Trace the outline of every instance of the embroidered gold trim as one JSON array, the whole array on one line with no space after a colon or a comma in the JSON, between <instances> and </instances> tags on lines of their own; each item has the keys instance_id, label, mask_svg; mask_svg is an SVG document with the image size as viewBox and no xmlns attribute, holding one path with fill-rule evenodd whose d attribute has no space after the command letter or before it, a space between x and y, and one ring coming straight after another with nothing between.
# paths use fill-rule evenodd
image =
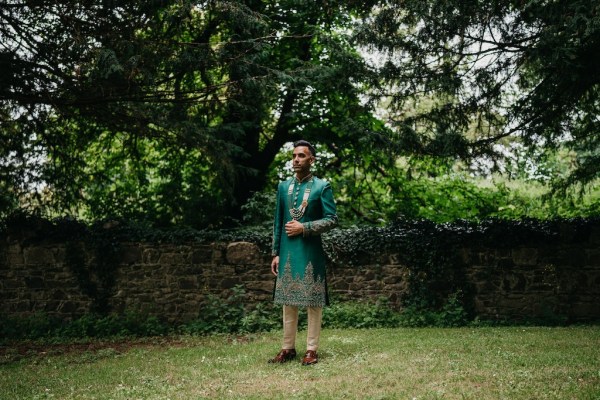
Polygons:
<instances>
[{"instance_id":1,"label":"embroidered gold trim","mask_svg":"<svg viewBox=\"0 0 600 400\"><path fill-rule=\"evenodd\" d=\"M323 307L326 303L326 289L325 280L318 275L315 280L313 264L309 262L305 269L304 278L300 277L300 273L295 278L292 274L289 256L285 265L283 275L277 279L275 292L274 303L279 304L306 307Z\"/></svg>"}]
</instances>

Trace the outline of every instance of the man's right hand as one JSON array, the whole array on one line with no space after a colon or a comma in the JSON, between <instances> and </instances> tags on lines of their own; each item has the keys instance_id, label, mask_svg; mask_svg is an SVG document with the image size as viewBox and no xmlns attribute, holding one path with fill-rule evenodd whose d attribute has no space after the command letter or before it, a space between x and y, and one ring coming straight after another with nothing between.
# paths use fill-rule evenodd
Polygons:
<instances>
[{"instance_id":1,"label":"man's right hand","mask_svg":"<svg viewBox=\"0 0 600 400\"><path fill-rule=\"evenodd\" d=\"M271 269L272 273L276 276L278 275L279 263L279 256L274 256L271 265Z\"/></svg>"}]
</instances>

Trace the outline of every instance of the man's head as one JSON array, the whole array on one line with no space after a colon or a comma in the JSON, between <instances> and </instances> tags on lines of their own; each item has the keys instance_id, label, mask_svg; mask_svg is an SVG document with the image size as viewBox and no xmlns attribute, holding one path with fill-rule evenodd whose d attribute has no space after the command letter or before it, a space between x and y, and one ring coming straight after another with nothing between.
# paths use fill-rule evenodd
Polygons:
<instances>
[{"instance_id":1,"label":"man's head","mask_svg":"<svg viewBox=\"0 0 600 400\"><path fill-rule=\"evenodd\" d=\"M299 140L293 143L294 148L301 146L307 147L313 157L316 157L316 151L313 145L307 141L305 140Z\"/></svg>"},{"instance_id":2,"label":"man's head","mask_svg":"<svg viewBox=\"0 0 600 400\"><path fill-rule=\"evenodd\" d=\"M292 158L293 168L297 175L301 177L306 175L310 173L310 169L312 165L315 160L316 152L314 146L308 142L304 140L301 140L294 142L293 156Z\"/></svg>"}]
</instances>

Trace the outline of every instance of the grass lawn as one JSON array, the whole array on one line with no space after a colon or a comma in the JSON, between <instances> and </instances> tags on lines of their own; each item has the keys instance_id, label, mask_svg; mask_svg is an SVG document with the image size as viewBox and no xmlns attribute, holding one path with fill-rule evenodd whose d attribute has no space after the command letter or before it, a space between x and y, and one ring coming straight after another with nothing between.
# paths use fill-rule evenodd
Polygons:
<instances>
[{"instance_id":1,"label":"grass lawn","mask_svg":"<svg viewBox=\"0 0 600 400\"><path fill-rule=\"evenodd\" d=\"M320 363L310 367L302 367L298 361L275 366L265 362L279 350L280 334L276 332L236 338L227 336L162 338L121 343L106 343L91 350L84 348L33 354L20 358L9 350L0 357L0 399L187 399L220 398L392 399L600 399L600 326L559 328L540 327L385 329L359 330L324 330L321 342ZM305 331L298 336L298 351L303 354Z\"/></svg>"}]
</instances>

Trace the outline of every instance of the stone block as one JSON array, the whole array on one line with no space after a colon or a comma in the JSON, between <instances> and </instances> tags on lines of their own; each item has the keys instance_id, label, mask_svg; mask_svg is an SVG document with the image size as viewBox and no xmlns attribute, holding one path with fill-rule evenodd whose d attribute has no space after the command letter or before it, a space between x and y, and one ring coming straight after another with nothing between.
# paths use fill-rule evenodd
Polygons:
<instances>
[{"instance_id":1,"label":"stone block","mask_svg":"<svg viewBox=\"0 0 600 400\"><path fill-rule=\"evenodd\" d=\"M528 298L520 297L516 297L514 298L504 298L498 299L497 304L499 308L515 310L521 310L528 307L530 303Z\"/></svg>"},{"instance_id":2,"label":"stone block","mask_svg":"<svg viewBox=\"0 0 600 400\"><path fill-rule=\"evenodd\" d=\"M576 273L570 273L562 278L562 281L566 283L566 287L570 290L575 290L578 292L587 291L590 283L588 274L580 271Z\"/></svg>"},{"instance_id":3,"label":"stone block","mask_svg":"<svg viewBox=\"0 0 600 400\"><path fill-rule=\"evenodd\" d=\"M520 293L524 291L526 287L526 282L525 277L521 274L513 274L505 276L502 284L502 288L505 292L512 293L516 292Z\"/></svg>"},{"instance_id":4,"label":"stone block","mask_svg":"<svg viewBox=\"0 0 600 400\"><path fill-rule=\"evenodd\" d=\"M391 265L401 265L402 262L401 259L400 255L396 253L394 253L389 255L389 259L388 263Z\"/></svg>"},{"instance_id":5,"label":"stone block","mask_svg":"<svg viewBox=\"0 0 600 400\"><path fill-rule=\"evenodd\" d=\"M581 267L585 266L586 262L586 254L580 248L572 247L573 248L563 249L559 254L559 263L561 266L576 267Z\"/></svg>"},{"instance_id":6,"label":"stone block","mask_svg":"<svg viewBox=\"0 0 600 400\"><path fill-rule=\"evenodd\" d=\"M41 246L35 246L31 247L25 248L23 252L24 256L24 263L29 265L52 264L55 262L54 254L51 249Z\"/></svg>"},{"instance_id":7,"label":"stone block","mask_svg":"<svg viewBox=\"0 0 600 400\"><path fill-rule=\"evenodd\" d=\"M65 262L67 251L65 245L61 245L57 247L54 247L52 251L54 255L55 263L59 264L63 264Z\"/></svg>"},{"instance_id":8,"label":"stone block","mask_svg":"<svg viewBox=\"0 0 600 400\"><path fill-rule=\"evenodd\" d=\"M82 304L79 303L74 301L64 301L60 303L60 305L55 309L58 311L69 314L74 313L86 307L82 307Z\"/></svg>"},{"instance_id":9,"label":"stone block","mask_svg":"<svg viewBox=\"0 0 600 400\"><path fill-rule=\"evenodd\" d=\"M512 254L510 249L499 248L501 249L496 249L494 253L496 258L510 258Z\"/></svg>"},{"instance_id":10,"label":"stone block","mask_svg":"<svg viewBox=\"0 0 600 400\"><path fill-rule=\"evenodd\" d=\"M222 280L221 284L221 288L228 289L230 289L237 285L241 284L240 280L234 277L230 277L232 278L226 278Z\"/></svg>"},{"instance_id":11,"label":"stone block","mask_svg":"<svg viewBox=\"0 0 600 400\"><path fill-rule=\"evenodd\" d=\"M2 279L2 284L3 290L15 289L19 289L24 287L24 283L22 280L18 279Z\"/></svg>"},{"instance_id":12,"label":"stone block","mask_svg":"<svg viewBox=\"0 0 600 400\"><path fill-rule=\"evenodd\" d=\"M349 290L349 284L346 283L342 281L336 281L331 283L330 287L337 291L345 291Z\"/></svg>"},{"instance_id":13,"label":"stone block","mask_svg":"<svg viewBox=\"0 0 600 400\"><path fill-rule=\"evenodd\" d=\"M140 263L142 260L143 254L142 256L142 251L139 246L131 245L123 245L121 249L121 262L125 264L133 264Z\"/></svg>"},{"instance_id":14,"label":"stone block","mask_svg":"<svg viewBox=\"0 0 600 400\"><path fill-rule=\"evenodd\" d=\"M57 312L62 302L54 300L52 301L45 301L43 304L43 309L45 313L50 313Z\"/></svg>"},{"instance_id":15,"label":"stone block","mask_svg":"<svg viewBox=\"0 0 600 400\"><path fill-rule=\"evenodd\" d=\"M472 262L472 258L473 258L471 250L466 248L462 248L459 250L459 254L460 258L464 264L469 264Z\"/></svg>"},{"instance_id":16,"label":"stone block","mask_svg":"<svg viewBox=\"0 0 600 400\"><path fill-rule=\"evenodd\" d=\"M578 320L597 320L600 316L600 308L597 303L578 303L572 305L570 311L571 316Z\"/></svg>"},{"instance_id":17,"label":"stone block","mask_svg":"<svg viewBox=\"0 0 600 400\"><path fill-rule=\"evenodd\" d=\"M197 248L192 251L192 264L211 264L213 257L213 250L212 246L204 245Z\"/></svg>"},{"instance_id":18,"label":"stone block","mask_svg":"<svg viewBox=\"0 0 600 400\"><path fill-rule=\"evenodd\" d=\"M12 245L8 246L8 249L6 255L6 263L9 265L21 265L25 263L24 259L24 255L20 245L16 244L17 245Z\"/></svg>"},{"instance_id":19,"label":"stone block","mask_svg":"<svg viewBox=\"0 0 600 400\"><path fill-rule=\"evenodd\" d=\"M600 248L595 248L591 249L588 249L585 251L586 255L586 263L589 267L590 266L600 267Z\"/></svg>"},{"instance_id":20,"label":"stone block","mask_svg":"<svg viewBox=\"0 0 600 400\"><path fill-rule=\"evenodd\" d=\"M590 233L590 239L589 237L590 243L597 245L600 245L600 227L592 227Z\"/></svg>"},{"instance_id":21,"label":"stone block","mask_svg":"<svg viewBox=\"0 0 600 400\"><path fill-rule=\"evenodd\" d=\"M496 265L498 268L505 269L511 269L513 266L514 268L514 263L512 259L510 258L501 258L496 261Z\"/></svg>"},{"instance_id":22,"label":"stone block","mask_svg":"<svg viewBox=\"0 0 600 400\"><path fill-rule=\"evenodd\" d=\"M250 291L258 291L270 293L272 292L274 287L274 283L273 282L257 281L252 281L254 282L249 282L245 284L246 289Z\"/></svg>"},{"instance_id":23,"label":"stone block","mask_svg":"<svg viewBox=\"0 0 600 400\"><path fill-rule=\"evenodd\" d=\"M367 281L371 281L375 279L375 273L371 271L366 271L363 276L364 280Z\"/></svg>"},{"instance_id":24,"label":"stone block","mask_svg":"<svg viewBox=\"0 0 600 400\"><path fill-rule=\"evenodd\" d=\"M486 266L490 264L486 258L487 257L487 253L473 249L472 251L471 249L471 263L472 265L481 266Z\"/></svg>"},{"instance_id":25,"label":"stone block","mask_svg":"<svg viewBox=\"0 0 600 400\"><path fill-rule=\"evenodd\" d=\"M237 276L234 266L219 264L221 265L216 265L212 268L204 268L202 271L203 276L209 278L222 277Z\"/></svg>"},{"instance_id":26,"label":"stone block","mask_svg":"<svg viewBox=\"0 0 600 400\"><path fill-rule=\"evenodd\" d=\"M519 248L512 250L512 257L515 264L521 266L532 266L537 264L538 260L538 250L534 248Z\"/></svg>"},{"instance_id":27,"label":"stone block","mask_svg":"<svg viewBox=\"0 0 600 400\"><path fill-rule=\"evenodd\" d=\"M159 261L161 253L157 249L151 248L147 248L142 251L142 257L143 263L148 264L157 264Z\"/></svg>"},{"instance_id":28,"label":"stone block","mask_svg":"<svg viewBox=\"0 0 600 400\"><path fill-rule=\"evenodd\" d=\"M241 265L237 264L230 267L234 269L234 274L241 277L244 276L254 277L261 273L263 273L265 270L270 271L270 265L266 265L262 264L263 265L253 264L245 264Z\"/></svg>"},{"instance_id":29,"label":"stone block","mask_svg":"<svg viewBox=\"0 0 600 400\"><path fill-rule=\"evenodd\" d=\"M181 322L190 322L196 320L198 317L198 313L197 311L193 311L191 312L185 312L181 313L181 314L177 320Z\"/></svg>"},{"instance_id":30,"label":"stone block","mask_svg":"<svg viewBox=\"0 0 600 400\"><path fill-rule=\"evenodd\" d=\"M185 278L179 279L178 284L179 289L189 290L194 289L198 289L198 283L195 277L188 277L190 278Z\"/></svg>"},{"instance_id":31,"label":"stone block","mask_svg":"<svg viewBox=\"0 0 600 400\"><path fill-rule=\"evenodd\" d=\"M13 302L12 308L15 312L19 313L28 312L32 311L32 303L28 300L20 300L14 303Z\"/></svg>"},{"instance_id":32,"label":"stone block","mask_svg":"<svg viewBox=\"0 0 600 400\"><path fill-rule=\"evenodd\" d=\"M166 265L181 265L186 264L186 258L184 254L178 253L164 253L160 256L159 263L159 264Z\"/></svg>"},{"instance_id":33,"label":"stone block","mask_svg":"<svg viewBox=\"0 0 600 400\"><path fill-rule=\"evenodd\" d=\"M128 282L137 281L143 280L146 276L146 272L144 266L136 265L129 269L119 269L119 273L123 280Z\"/></svg>"},{"instance_id":34,"label":"stone block","mask_svg":"<svg viewBox=\"0 0 600 400\"><path fill-rule=\"evenodd\" d=\"M57 281L66 281L73 280L74 278L73 274L62 269L63 270L58 271L53 274L51 274L52 279L56 280Z\"/></svg>"},{"instance_id":35,"label":"stone block","mask_svg":"<svg viewBox=\"0 0 600 400\"><path fill-rule=\"evenodd\" d=\"M596 271L595 273L589 273L588 276L589 286L591 295L592 294L599 295L600 293L600 271Z\"/></svg>"},{"instance_id":36,"label":"stone block","mask_svg":"<svg viewBox=\"0 0 600 400\"><path fill-rule=\"evenodd\" d=\"M257 245L253 243L247 242L235 242L228 245L226 251L226 259L228 263L233 264L255 264L260 263L261 259L260 255L260 251Z\"/></svg>"},{"instance_id":37,"label":"stone block","mask_svg":"<svg viewBox=\"0 0 600 400\"><path fill-rule=\"evenodd\" d=\"M165 274L169 274L177 276L194 276L199 275L202 271L190 265L186 265L180 266L178 264L178 266L169 271L165 271Z\"/></svg>"},{"instance_id":38,"label":"stone block","mask_svg":"<svg viewBox=\"0 0 600 400\"><path fill-rule=\"evenodd\" d=\"M470 280L474 282L488 282L494 275L491 268L485 267L481 267L477 266L479 267L473 267L471 270L470 276Z\"/></svg>"},{"instance_id":39,"label":"stone block","mask_svg":"<svg viewBox=\"0 0 600 400\"><path fill-rule=\"evenodd\" d=\"M50 298L51 298L55 300L64 300L68 299L68 295L62 290L53 290L51 293Z\"/></svg>"},{"instance_id":40,"label":"stone block","mask_svg":"<svg viewBox=\"0 0 600 400\"><path fill-rule=\"evenodd\" d=\"M215 247L213 250L212 257L212 264L222 264L226 262L225 253L226 255L226 248Z\"/></svg>"},{"instance_id":41,"label":"stone block","mask_svg":"<svg viewBox=\"0 0 600 400\"><path fill-rule=\"evenodd\" d=\"M409 269L403 266L394 266L386 265L381 268L381 270L376 272L376 279L380 278L382 276L388 276L405 277L409 273Z\"/></svg>"},{"instance_id":42,"label":"stone block","mask_svg":"<svg viewBox=\"0 0 600 400\"><path fill-rule=\"evenodd\" d=\"M18 243L12 243L6 246L6 248L8 253L22 253L22 246Z\"/></svg>"},{"instance_id":43,"label":"stone block","mask_svg":"<svg viewBox=\"0 0 600 400\"><path fill-rule=\"evenodd\" d=\"M391 276L383 278L383 283L387 285L394 284L401 282L401 280L399 277L395 276Z\"/></svg>"},{"instance_id":44,"label":"stone block","mask_svg":"<svg viewBox=\"0 0 600 400\"><path fill-rule=\"evenodd\" d=\"M29 277L25 278L25 283L28 289L41 289L46 287L45 282L43 278L38 276L31 276L33 277Z\"/></svg>"}]
</instances>

